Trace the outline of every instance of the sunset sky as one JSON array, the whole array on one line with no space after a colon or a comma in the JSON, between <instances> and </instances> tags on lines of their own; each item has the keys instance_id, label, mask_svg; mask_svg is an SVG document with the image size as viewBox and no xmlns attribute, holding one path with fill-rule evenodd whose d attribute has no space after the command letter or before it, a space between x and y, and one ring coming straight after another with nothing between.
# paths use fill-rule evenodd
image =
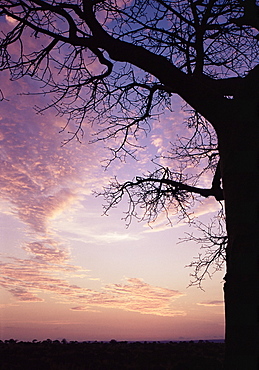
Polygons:
<instances>
[{"instance_id":1,"label":"sunset sky","mask_svg":"<svg viewBox=\"0 0 259 370\"><path fill-rule=\"evenodd\" d=\"M128 204L123 202L107 216L103 216L103 198L93 196L93 191L100 191L115 174L122 182L153 168L150 159L166 151L170 142L183 133L184 112L181 108L182 103L178 98L173 99L174 113L165 112L164 116L152 122L152 129L148 137L140 137L140 143L147 146L138 152L138 161L129 159L124 163L114 161L108 169L104 169L105 161L111 154L104 143L88 144L94 129L84 124L85 134L81 144L75 140L62 147L62 142L68 138L67 132L59 132L66 122L65 117L58 117L54 109L37 115L34 106L44 106L46 97L37 95L25 96L18 93L35 89L31 79L26 79L10 82L8 74L2 73L0 77L1 87L6 99L0 102L1 184L0 214L1 262L0 293L0 339L41 340L48 338L74 340L167 340L220 339L224 338L224 315L222 285L224 271L217 272L211 280L207 278L203 285L205 291L189 286L191 269L185 267L198 255L200 246L192 242L179 243L179 239L195 231L174 215L172 228L162 214L152 226L135 221L127 228L123 219ZM208 222L219 208L217 202L210 198L195 205L194 214L204 223Z\"/></svg>"}]
</instances>

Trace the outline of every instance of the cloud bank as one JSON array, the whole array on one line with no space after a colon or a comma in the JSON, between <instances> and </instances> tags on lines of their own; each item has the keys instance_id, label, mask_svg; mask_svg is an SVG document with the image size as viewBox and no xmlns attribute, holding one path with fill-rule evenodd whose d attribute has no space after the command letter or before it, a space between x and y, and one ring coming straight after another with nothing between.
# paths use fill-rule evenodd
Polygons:
<instances>
[{"instance_id":1,"label":"cloud bank","mask_svg":"<svg viewBox=\"0 0 259 370\"><path fill-rule=\"evenodd\" d=\"M97 146L89 148L74 142L64 147L60 147L61 138L58 134L58 127L63 126L49 112L44 117L35 114L31 108L38 100L34 98L17 97L14 101L1 103L0 131L1 151L1 171L0 176L2 207L1 211L19 218L27 227L27 234L24 241L20 246L27 255L26 258L7 257L0 265L1 271L0 286L7 290L17 302L43 302L46 293L56 301L70 305L71 310L93 310L103 308L113 308L153 315L166 316L184 315L184 311L177 311L173 309L173 301L183 295L178 291L152 286L137 278L128 278L125 284L107 284L99 289L100 291L84 288L69 282L72 278L80 276L90 280L89 271L84 270L72 264L69 248L51 227L51 220L58 214L80 202L83 197L90 192L92 184L100 186L103 180L97 172L101 150ZM109 242L119 242L125 239L136 240L128 234L108 233L99 236L100 241L104 239ZM11 86L7 79L7 94ZM20 86L16 81L18 91Z\"/></svg>"},{"instance_id":2,"label":"cloud bank","mask_svg":"<svg viewBox=\"0 0 259 370\"><path fill-rule=\"evenodd\" d=\"M53 298L61 303L72 305L71 310L79 311L77 310L91 311L95 308L113 308L136 312L144 314L149 314L161 316L181 316L185 315L185 311L174 310L173 305L174 300L185 295L179 291L155 286L145 283L142 279L134 278L127 278L125 284L108 284L102 287L100 291L84 288L74 284L70 284L68 280L60 277L67 274L71 278L80 274L86 278L88 272L79 268L81 267L70 265L68 262L64 263L64 256L61 256L62 264L53 264L53 262L60 262L60 252L57 257L53 258L54 253L49 253L52 255L51 264L41 257L42 252L40 249L40 259L24 259L12 258L10 262L0 264L2 273L0 279L0 285L13 295L16 300L22 302L43 302L42 293L48 293Z\"/></svg>"}]
</instances>

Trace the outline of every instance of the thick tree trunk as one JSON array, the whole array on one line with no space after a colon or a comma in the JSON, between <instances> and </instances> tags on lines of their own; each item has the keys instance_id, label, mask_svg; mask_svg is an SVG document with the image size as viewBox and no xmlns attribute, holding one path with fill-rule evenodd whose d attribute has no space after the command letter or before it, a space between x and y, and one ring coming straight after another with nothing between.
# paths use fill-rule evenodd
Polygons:
<instances>
[{"instance_id":1,"label":"thick tree trunk","mask_svg":"<svg viewBox=\"0 0 259 370\"><path fill-rule=\"evenodd\" d=\"M227 229L229 241L227 249L227 270L224 289L225 299L226 343L225 370L259 370L259 364L259 126L258 111L254 108L254 114L247 110L247 121L244 125L236 123L226 141L226 135L222 143L219 138L221 161L221 168L225 200Z\"/></svg>"}]
</instances>

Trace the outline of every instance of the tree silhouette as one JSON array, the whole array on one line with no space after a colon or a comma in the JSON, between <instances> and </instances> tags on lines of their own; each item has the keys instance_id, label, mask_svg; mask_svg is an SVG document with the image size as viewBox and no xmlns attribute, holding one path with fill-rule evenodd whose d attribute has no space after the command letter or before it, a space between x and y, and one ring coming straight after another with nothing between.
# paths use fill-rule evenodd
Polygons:
<instances>
[{"instance_id":1,"label":"tree silhouette","mask_svg":"<svg viewBox=\"0 0 259 370\"><path fill-rule=\"evenodd\" d=\"M117 204L125 194L129 197L128 217L137 216L137 203L144 212L144 218L151 220L162 210L166 210L174 205L186 215L196 196L205 197L212 196L225 202L227 234L225 291L226 321L226 369L258 369L259 345L258 323L259 301L259 138L258 109L259 105L259 77L258 56L259 4L253 0L75 0L2 0L0 7L1 23L6 22L1 42L1 70L9 70L13 80L27 75L43 84L43 92L51 94L52 100L48 107L53 106L59 114L68 116L66 129L70 131L69 140L82 138L84 118L91 124L100 123L95 140L110 140L111 160L117 158L123 159L125 155L136 156L138 134L143 131L148 132L153 118L170 107L171 95L178 94L192 110L188 125L194 129L194 137L171 149L172 164L181 159L189 163L200 163L204 166L201 174L191 177L184 170L159 167L153 172L122 184L115 180L105 191L109 207ZM212 185L208 190L198 186L199 175L213 170ZM36 39L32 51L29 37Z\"/></svg>"}]
</instances>

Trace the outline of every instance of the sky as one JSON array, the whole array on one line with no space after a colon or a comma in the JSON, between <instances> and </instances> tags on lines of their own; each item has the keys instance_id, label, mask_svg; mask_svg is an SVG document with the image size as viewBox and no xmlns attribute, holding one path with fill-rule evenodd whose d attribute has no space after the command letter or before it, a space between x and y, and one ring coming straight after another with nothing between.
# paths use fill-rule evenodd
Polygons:
<instances>
[{"instance_id":1,"label":"sky","mask_svg":"<svg viewBox=\"0 0 259 370\"><path fill-rule=\"evenodd\" d=\"M125 200L107 215L103 215L103 198L94 196L93 191L100 192L115 174L122 182L151 169L150 158L165 152L171 141L181 134L185 115L181 101L175 97L173 101L174 114L168 112L152 124L152 130L147 138L139 138L146 147L138 151L138 162L128 158L125 163L114 161L107 170L104 166L111 153L102 142L89 144L93 129L84 123L85 135L81 143L74 140L63 146L68 134L59 130L66 124L65 117L58 117L53 109L40 114L35 113L34 105L44 105L46 97L39 95L19 95L25 91L30 91L35 87L29 78L11 82L7 73L1 73L0 80L5 99L0 104L0 140L1 144L0 195L0 263L1 267L0 286L0 339L37 340L52 339L83 340L165 340L224 339L223 271L217 272L212 279L207 278L203 284L204 290L189 286L192 270L186 267L199 252L201 246L191 242L178 243L187 233L196 232L186 223L178 220L177 214L172 216L172 227L162 214L152 225L134 220L128 228L123 220L127 206ZM196 204L194 214L204 223L208 222L220 207L213 199L209 198Z\"/></svg>"}]
</instances>

